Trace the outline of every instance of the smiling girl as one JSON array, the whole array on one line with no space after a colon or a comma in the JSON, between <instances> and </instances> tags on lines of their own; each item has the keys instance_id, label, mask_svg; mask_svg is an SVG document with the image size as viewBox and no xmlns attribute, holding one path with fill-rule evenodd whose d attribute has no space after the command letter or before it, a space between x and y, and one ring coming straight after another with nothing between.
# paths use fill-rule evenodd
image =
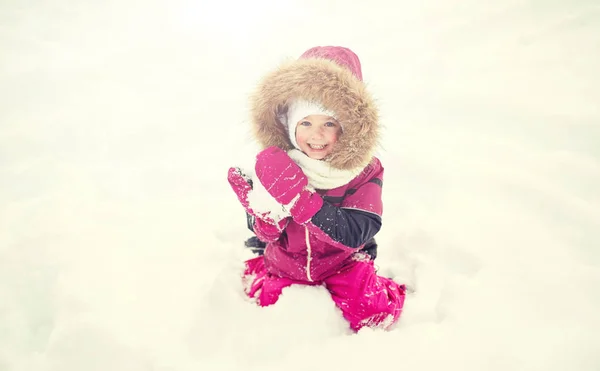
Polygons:
<instances>
[{"instance_id":1,"label":"smiling girl","mask_svg":"<svg viewBox=\"0 0 600 371\"><path fill-rule=\"evenodd\" d=\"M363 249L381 228L383 168L380 162L373 154L379 135L377 110L363 83L360 61L351 50L341 47L316 47L308 50L299 59L281 67L264 78L253 98L252 107L254 135L264 149L257 155L253 174L247 174L237 167L229 168L228 179L241 204L252 217L252 227L258 238L267 244L263 255L247 261L244 276L246 294L261 306L274 305L284 288L294 284L325 286L355 332L364 326L388 328L398 320L404 303L405 287L389 279L377 275L372 261ZM251 201L260 189L278 206L278 212Z\"/></svg>"}]
</instances>

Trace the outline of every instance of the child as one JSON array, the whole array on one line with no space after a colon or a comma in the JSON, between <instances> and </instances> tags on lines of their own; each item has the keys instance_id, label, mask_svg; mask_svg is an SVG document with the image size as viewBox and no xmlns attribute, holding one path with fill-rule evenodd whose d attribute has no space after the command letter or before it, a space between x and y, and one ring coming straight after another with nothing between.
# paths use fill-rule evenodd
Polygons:
<instances>
[{"instance_id":1,"label":"child","mask_svg":"<svg viewBox=\"0 0 600 371\"><path fill-rule=\"evenodd\" d=\"M388 328L399 318L404 303L405 287L376 274L372 259L361 250L381 228L383 167L378 159L372 156L378 140L378 119L377 110L363 82L359 59L351 50L341 47L316 47L308 50L297 60L282 66L265 77L252 100L253 133L264 149L257 155L254 173L235 168L229 168L228 179L240 202L251 216L252 228L260 240L266 242L264 254L247 261L244 275L247 295L263 307L274 304L284 288L293 284L324 285L355 332L364 326Z\"/></svg>"}]
</instances>

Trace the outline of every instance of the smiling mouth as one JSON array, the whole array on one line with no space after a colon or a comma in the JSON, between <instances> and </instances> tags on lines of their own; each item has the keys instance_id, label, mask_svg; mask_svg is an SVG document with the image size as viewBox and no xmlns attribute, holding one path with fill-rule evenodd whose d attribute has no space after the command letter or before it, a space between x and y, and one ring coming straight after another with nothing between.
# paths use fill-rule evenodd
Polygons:
<instances>
[{"instance_id":1,"label":"smiling mouth","mask_svg":"<svg viewBox=\"0 0 600 371\"><path fill-rule=\"evenodd\" d=\"M328 145L322 145L308 144L311 149L316 150L321 150L326 149L324 148Z\"/></svg>"}]
</instances>

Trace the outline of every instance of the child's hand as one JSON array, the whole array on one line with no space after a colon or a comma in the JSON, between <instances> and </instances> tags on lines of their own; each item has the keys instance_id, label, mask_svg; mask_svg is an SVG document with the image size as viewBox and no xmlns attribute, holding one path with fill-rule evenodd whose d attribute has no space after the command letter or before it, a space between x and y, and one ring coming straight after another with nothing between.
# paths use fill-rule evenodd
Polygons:
<instances>
[{"instance_id":1,"label":"child's hand","mask_svg":"<svg viewBox=\"0 0 600 371\"><path fill-rule=\"evenodd\" d=\"M240 168L234 167L230 167L228 173L228 180L233 190L236 194L240 202L248 213L253 214L253 213L249 206L248 193L252 190L252 186L249 179L246 175L241 172Z\"/></svg>"},{"instance_id":2,"label":"child's hand","mask_svg":"<svg viewBox=\"0 0 600 371\"><path fill-rule=\"evenodd\" d=\"M278 222L273 221L267 221L256 217L253 227L254 232L258 238L262 241L267 242L272 242L277 240L281 236L282 232L286 227L290 218L283 219Z\"/></svg>"},{"instance_id":3,"label":"child's hand","mask_svg":"<svg viewBox=\"0 0 600 371\"><path fill-rule=\"evenodd\" d=\"M256 174L259 180L268 192L282 205L287 205L293 201L308 184L308 179L299 166L290 158L286 152L277 147L270 147L258 153L255 168Z\"/></svg>"},{"instance_id":4,"label":"child's hand","mask_svg":"<svg viewBox=\"0 0 600 371\"><path fill-rule=\"evenodd\" d=\"M233 190L247 213L267 223L280 227L282 220L289 216L288 212L283 210L282 206L279 214L270 210L265 210L264 207L256 209L256 202L252 205L250 194L252 192L257 192L253 188L252 178L242 172L240 168L236 167L230 167L228 173L228 180ZM284 212L287 215L279 215ZM260 191L260 186L258 186L258 187Z\"/></svg>"}]
</instances>

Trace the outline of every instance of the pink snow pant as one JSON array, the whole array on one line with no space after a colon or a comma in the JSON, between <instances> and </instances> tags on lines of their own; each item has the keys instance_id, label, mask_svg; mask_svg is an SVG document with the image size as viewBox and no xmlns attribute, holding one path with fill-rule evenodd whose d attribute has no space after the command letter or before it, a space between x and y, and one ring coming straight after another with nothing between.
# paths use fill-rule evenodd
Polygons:
<instances>
[{"instance_id":1,"label":"pink snow pant","mask_svg":"<svg viewBox=\"0 0 600 371\"><path fill-rule=\"evenodd\" d=\"M398 320L403 307L405 296L405 285L400 285L389 279L377 275L374 268L373 261L353 261L341 268L340 272L325 279L321 282L308 282L279 277L268 273L265 267L263 256L247 260L243 279L250 280L245 292L250 298L254 298L260 306L268 306L274 304L278 299L283 289L293 284L316 285L324 284L330 293L336 305L341 311L353 330L357 331L364 326L383 328L387 329Z\"/></svg>"}]
</instances>

